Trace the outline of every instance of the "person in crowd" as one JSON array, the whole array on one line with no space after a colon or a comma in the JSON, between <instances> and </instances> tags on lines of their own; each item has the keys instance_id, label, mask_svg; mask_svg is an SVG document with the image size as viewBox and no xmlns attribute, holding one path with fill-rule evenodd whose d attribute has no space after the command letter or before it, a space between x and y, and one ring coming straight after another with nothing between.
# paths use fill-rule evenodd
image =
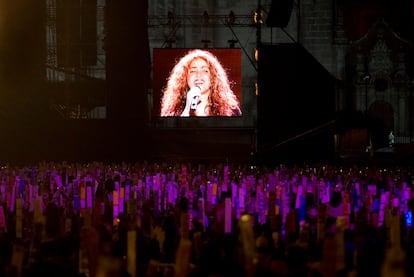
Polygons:
<instances>
[{"instance_id":1,"label":"person in crowd","mask_svg":"<svg viewBox=\"0 0 414 277\"><path fill-rule=\"evenodd\" d=\"M161 103L161 117L178 116L241 116L240 101L232 89L232 83L229 79L228 74L216 56L206 50L196 49L191 50L176 63L171 72L168 78L167 84L163 92Z\"/></svg>"}]
</instances>

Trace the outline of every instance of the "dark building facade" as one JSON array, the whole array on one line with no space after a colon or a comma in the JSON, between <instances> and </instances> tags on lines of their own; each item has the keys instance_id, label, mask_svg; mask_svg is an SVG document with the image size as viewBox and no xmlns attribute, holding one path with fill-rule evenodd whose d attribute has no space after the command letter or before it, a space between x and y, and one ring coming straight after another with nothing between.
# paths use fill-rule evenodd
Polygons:
<instances>
[{"instance_id":1,"label":"dark building facade","mask_svg":"<svg viewBox=\"0 0 414 277\"><path fill-rule=\"evenodd\" d=\"M212 155L224 158L240 149L247 158L255 153L280 149L299 140L305 140L316 131L329 130L329 137L353 128L367 128L375 151L388 145L388 135L393 132L396 144L411 144L413 135L413 70L414 10L412 1L353 1L275 0L251 2L241 1L186 1L37 0L29 7L22 1L1 1L2 10L7 11L2 19L2 85L0 117L6 129L2 138L6 161L18 154L24 159L50 158L63 156L72 159L87 159L102 158L107 149L113 149L110 158L131 159L150 156L155 152L157 157L168 156L168 147L159 147L174 138L179 142L169 148L190 149L185 145L196 145L199 137L210 138L212 150L215 144L223 146ZM194 48L221 48L236 47L242 49L242 101L243 115L236 119L161 120L153 117L152 64L152 49L161 47ZM24 154L5 146L14 141L28 146ZM342 143L332 139L334 148ZM330 126L333 121L341 126ZM213 151L202 151L200 156ZM238 143L234 144L234 137L238 137ZM223 149L233 149L223 154Z\"/></svg>"}]
</instances>

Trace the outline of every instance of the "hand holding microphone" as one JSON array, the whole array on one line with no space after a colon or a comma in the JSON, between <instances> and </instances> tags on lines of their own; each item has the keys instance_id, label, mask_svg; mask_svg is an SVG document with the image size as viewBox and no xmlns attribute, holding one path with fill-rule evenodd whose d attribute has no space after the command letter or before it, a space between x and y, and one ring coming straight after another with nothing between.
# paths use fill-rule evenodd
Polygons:
<instances>
[{"instance_id":1,"label":"hand holding microphone","mask_svg":"<svg viewBox=\"0 0 414 277\"><path fill-rule=\"evenodd\" d=\"M186 96L186 104L184 110L181 114L181 116L190 116L190 112L194 113L196 111L199 100L200 95L201 93L201 89L199 86L195 86L195 87L190 88Z\"/></svg>"},{"instance_id":2,"label":"hand holding microphone","mask_svg":"<svg viewBox=\"0 0 414 277\"><path fill-rule=\"evenodd\" d=\"M201 88L199 86L195 86L190 89L187 94L187 101L191 102L190 103L190 109L192 110L196 110L198 104L199 98L201 92Z\"/></svg>"}]
</instances>

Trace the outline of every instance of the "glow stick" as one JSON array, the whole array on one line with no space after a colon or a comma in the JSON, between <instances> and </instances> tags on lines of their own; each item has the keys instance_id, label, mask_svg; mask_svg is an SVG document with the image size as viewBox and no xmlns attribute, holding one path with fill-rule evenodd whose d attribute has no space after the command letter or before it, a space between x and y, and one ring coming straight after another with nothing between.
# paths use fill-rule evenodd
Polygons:
<instances>
[{"instance_id":1,"label":"glow stick","mask_svg":"<svg viewBox=\"0 0 414 277\"><path fill-rule=\"evenodd\" d=\"M38 197L38 198L34 200L34 215L33 217L35 225L37 223L43 222L42 221L42 214L40 201L39 198L41 197Z\"/></svg>"},{"instance_id":2,"label":"glow stick","mask_svg":"<svg viewBox=\"0 0 414 277\"><path fill-rule=\"evenodd\" d=\"M207 198L206 196L207 205L214 204L214 198L213 193L212 186L211 182L207 182Z\"/></svg>"},{"instance_id":3,"label":"glow stick","mask_svg":"<svg viewBox=\"0 0 414 277\"><path fill-rule=\"evenodd\" d=\"M246 277L251 277L255 276L256 271L256 267L255 265L257 257L255 241L254 232L252 228L252 219L250 215L245 214L241 216L241 218L239 222L240 226L240 234L243 250L244 261L245 271Z\"/></svg>"},{"instance_id":4,"label":"glow stick","mask_svg":"<svg viewBox=\"0 0 414 277\"><path fill-rule=\"evenodd\" d=\"M281 202L282 210L282 223L283 225L286 223L287 215L289 214L290 210L290 193L286 191L285 192L285 188L282 188L282 204Z\"/></svg>"},{"instance_id":5,"label":"glow stick","mask_svg":"<svg viewBox=\"0 0 414 277\"><path fill-rule=\"evenodd\" d=\"M276 218L276 214L280 213L279 212L277 204L275 203L276 201L276 193L275 191L271 191L269 194L269 204L268 202L269 210L268 214L269 216L269 220L270 230L273 232L275 232L277 228Z\"/></svg>"},{"instance_id":6,"label":"glow stick","mask_svg":"<svg viewBox=\"0 0 414 277\"><path fill-rule=\"evenodd\" d=\"M24 263L25 249L24 245L20 243L17 243L13 245L13 249L11 263L14 268L16 268L17 272L16 273L17 277L18 277L22 276L23 264Z\"/></svg>"},{"instance_id":7,"label":"glow stick","mask_svg":"<svg viewBox=\"0 0 414 277\"><path fill-rule=\"evenodd\" d=\"M302 186L298 186L297 191L296 197L295 206L296 209L300 209L300 198L302 194L302 188L303 190Z\"/></svg>"},{"instance_id":8,"label":"glow stick","mask_svg":"<svg viewBox=\"0 0 414 277\"><path fill-rule=\"evenodd\" d=\"M378 227L382 226L384 222L384 209L386 205L386 194L382 192L381 191L380 198L379 212L378 217Z\"/></svg>"},{"instance_id":9,"label":"glow stick","mask_svg":"<svg viewBox=\"0 0 414 277\"><path fill-rule=\"evenodd\" d=\"M181 172L181 185L182 187L186 187L187 189L187 169L185 165L182 165Z\"/></svg>"},{"instance_id":10,"label":"glow stick","mask_svg":"<svg viewBox=\"0 0 414 277\"><path fill-rule=\"evenodd\" d=\"M399 208L399 198L395 197L394 199L393 197L393 205L392 203L393 207L397 208L398 206Z\"/></svg>"},{"instance_id":11,"label":"glow stick","mask_svg":"<svg viewBox=\"0 0 414 277\"><path fill-rule=\"evenodd\" d=\"M225 220L224 233L231 234L232 232L232 207L231 198L226 198L225 201L225 216L224 214Z\"/></svg>"},{"instance_id":12,"label":"glow stick","mask_svg":"<svg viewBox=\"0 0 414 277\"><path fill-rule=\"evenodd\" d=\"M300 228L301 230L305 222L306 216L306 202L305 195L301 195L300 198L300 207L299 214L300 224Z\"/></svg>"},{"instance_id":13,"label":"glow stick","mask_svg":"<svg viewBox=\"0 0 414 277\"><path fill-rule=\"evenodd\" d=\"M336 231L335 235L336 245L336 270L337 272L343 270L345 267L345 256L344 235L344 231L346 222L346 218L343 216L338 216L336 222Z\"/></svg>"},{"instance_id":14,"label":"glow stick","mask_svg":"<svg viewBox=\"0 0 414 277\"><path fill-rule=\"evenodd\" d=\"M345 220L344 224L344 228L349 228L349 224L350 206L350 197L348 192L344 192L341 194L343 194L344 212L344 220Z\"/></svg>"},{"instance_id":15,"label":"glow stick","mask_svg":"<svg viewBox=\"0 0 414 277\"><path fill-rule=\"evenodd\" d=\"M2 184L0 186L1 199L2 201L6 201L6 186L2 181Z\"/></svg>"},{"instance_id":16,"label":"glow stick","mask_svg":"<svg viewBox=\"0 0 414 277\"><path fill-rule=\"evenodd\" d=\"M124 211L124 202L125 204L124 200L125 192L124 187L120 187L119 192L118 207L119 213L123 213Z\"/></svg>"},{"instance_id":17,"label":"glow stick","mask_svg":"<svg viewBox=\"0 0 414 277\"><path fill-rule=\"evenodd\" d=\"M22 201L19 197L17 200L16 198L16 238L20 239L22 238L23 230L23 218L22 205Z\"/></svg>"},{"instance_id":18,"label":"glow stick","mask_svg":"<svg viewBox=\"0 0 414 277\"><path fill-rule=\"evenodd\" d=\"M15 200L16 196L15 191L16 191L16 187L13 185L11 189L11 193L10 202L9 211L14 212L15 206Z\"/></svg>"},{"instance_id":19,"label":"glow stick","mask_svg":"<svg viewBox=\"0 0 414 277\"><path fill-rule=\"evenodd\" d=\"M224 186L226 186L227 188L228 182L228 174L229 168L228 166L224 166L223 178Z\"/></svg>"},{"instance_id":20,"label":"glow stick","mask_svg":"<svg viewBox=\"0 0 414 277\"><path fill-rule=\"evenodd\" d=\"M174 277L187 277L189 272L190 259L192 246L192 242L189 239L181 238L179 244L176 254L175 267L175 272Z\"/></svg>"},{"instance_id":21,"label":"glow stick","mask_svg":"<svg viewBox=\"0 0 414 277\"><path fill-rule=\"evenodd\" d=\"M200 209L201 215L201 220L200 220L203 226L203 231L205 231L208 225L208 222L206 217L205 208L205 203L203 198L200 198L196 201L198 201L198 208Z\"/></svg>"},{"instance_id":22,"label":"glow stick","mask_svg":"<svg viewBox=\"0 0 414 277\"><path fill-rule=\"evenodd\" d=\"M2 205L0 205L0 227L3 228L6 233L7 231L7 226L5 218L4 209Z\"/></svg>"},{"instance_id":23,"label":"glow stick","mask_svg":"<svg viewBox=\"0 0 414 277\"><path fill-rule=\"evenodd\" d=\"M82 185L80 188L80 209L85 209L86 207L86 190L84 186Z\"/></svg>"},{"instance_id":24,"label":"glow stick","mask_svg":"<svg viewBox=\"0 0 414 277\"><path fill-rule=\"evenodd\" d=\"M136 265L137 261L136 256L136 230L129 230L127 234L127 272L128 272L130 276L136 276Z\"/></svg>"},{"instance_id":25,"label":"glow stick","mask_svg":"<svg viewBox=\"0 0 414 277\"><path fill-rule=\"evenodd\" d=\"M320 263L320 270L321 276L337 276L337 270L336 272L337 264L337 243L335 238L331 237L326 237L323 242L322 257L322 259Z\"/></svg>"},{"instance_id":26,"label":"glow stick","mask_svg":"<svg viewBox=\"0 0 414 277\"><path fill-rule=\"evenodd\" d=\"M218 193L218 185L217 183L213 183L212 186L212 204L216 204Z\"/></svg>"},{"instance_id":27,"label":"glow stick","mask_svg":"<svg viewBox=\"0 0 414 277\"><path fill-rule=\"evenodd\" d=\"M33 212L34 206L33 188L33 185L29 185L29 211L32 212Z\"/></svg>"},{"instance_id":28,"label":"glow stick","mask_svg":"<svg viewBox=\"0 0 414 277\"><path fill-rule=\"evenodd\" d=\"M92 188L91 186L87 186L86 189L87 204L86 207L88 208L92 208L93 204L92 196L93 198Z\"/></svg>"},{"instance_id":29,"label":"glow stick","mask_svg":"<svg viewBox=\"0 0 414 277\"><path fill-rule=\"evenodd\" d=\"M264 196L264 192L262 191L258 191L260 192L256 192L257 196L258 209L259 221L262 224L264 224L266 219L265 217L264 204L265 201Z\"/></svg>"},{"instance_id":30,"label":"glow stick","mask_svg":"<svg viewBox=\"0 0 414 277\"><path fill-rule=\"evenodd\" d=\"M235 204L237 196L238 189L237 184L236 184L232 182L231 186L232 196L232 205L235 206Z\"/></svg>"},{"instance_id":31,"label":"glow stick","mask_svg":"<svg viewBox=\"0 0 414 277\"><path fill-rule=\"evenodd\" d=\"M409 276L406 271L406 255L404 249L400 248L390 248L385 250L384 261L382 262L381 269L381 277L386 277L390 276L397 277L402 277Z\"/></svg>"},{"instance_id":32,"label":"glow stick","mask_svg":"<svg viewBox=\"0 0 414 277\"><path fill-rule=\"evenodd\" d=\"M130 199L131 187L129 183L125 185L125 200L127 203Z\"/></svg>"},{"instance_id":33,"label":"glow stick","mask_svg":"<svg viewBox=\"0 0 414 277\"><path fill-rule=\"evenodd\" d=\"M119 202L118 191L114 190L113 193L113 219L114 219L118 218L119 214L119 207L118 209Z\"/></svg>"},{"instance_id":34,"label":"glow stick","mask_svg":"<svg viewBox=\"0 0 414 277\"><path fill-rule=\"evenodd\" d=\"M240 213L243 213L245 209L245 189L244 187L240 187L238 190L239 197L238 197Z\"/></svg>"},{"instance_id":35,"label":"glow stick","mask_svg":"<svg viewBox=\"0 0 414 277\"><path fill-rule=\"evenodd\" d=\"M188 218L189 224L188 222L189 230L192 230L193 224L193 212L192 214L193 206L193 193L192 191L188 191L187 195L188 203Z\"/></svg>"}]
</instances>

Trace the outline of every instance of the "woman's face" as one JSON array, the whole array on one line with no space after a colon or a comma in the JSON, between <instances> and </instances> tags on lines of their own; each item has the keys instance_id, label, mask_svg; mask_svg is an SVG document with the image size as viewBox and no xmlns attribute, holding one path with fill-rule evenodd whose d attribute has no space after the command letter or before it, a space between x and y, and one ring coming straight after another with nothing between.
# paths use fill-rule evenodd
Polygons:
<instances>
[{"instance_id":1,"label":"woman's face","mask_svg":"<svg viewBox=\"0 0 414 277\"><path fill-rule=\"evenodd\" d=\"M197 86L201 88L201 92L202 94L206 92L210 89L210 78L211 74L210 69L207 63L204 59L200 58L196 58L190 63L188 73L187 83L190 89L191 88Z\"/></svg>"}]
</instances>

